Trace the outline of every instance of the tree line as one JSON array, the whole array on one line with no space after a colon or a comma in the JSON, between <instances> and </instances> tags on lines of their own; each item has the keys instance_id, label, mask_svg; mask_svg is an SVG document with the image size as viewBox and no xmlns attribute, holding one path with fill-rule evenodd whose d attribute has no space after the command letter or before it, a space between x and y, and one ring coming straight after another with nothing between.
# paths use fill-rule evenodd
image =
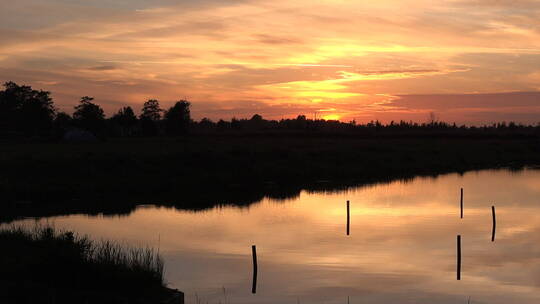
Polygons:
<instances>
[{"instance_id":1,"label":"tree line","mask_svg":"<svg viewBox=\"0 0 540 304\"><path fill-rule=\"evenodd\" d=\"M131 106L123 107L108 119L102 107L95 103L92 97L84 96L74 108L74 113L70 115L57 109L48 91L34 90L30 86L20 85L13 82L8 82L4 84L4 90L0 91L0 124L1 134L14 137L23 136L63 136L71 130L77 130L88 133L95 137L120 136L155 136L164 134L171 135L181 135L187 133L191 124L190 109L191 103L186 100L177 101L173 106L166 110L161 108L158 100L152 99L145 102L138 117Z\"/></svg>"},{"instance_id":2,"label":"tree line","mask_svg":"<svg viewBox=\"0 0 540 304\"><path fill-rule=\"evenodd\" d=\"M191 103L186 100L180 100L167 110L162 109L157 99L151 99L143 103L138 117L131 106L123 107L110 117L106 117L102 107L95 103L92 97L84 96L74 108L74 113L70 115L57 109L48 91L35 90L28 86L6 81L4 90L0 90L0 137L48 137L63 138L72 131L82 133L99 138L111 137L164 136L177 136L191 133L234 132L325 132L375 135L422 135L439 134L450 135L499 134L540 135L540 123L536 125L527 125L510 122L502 122L479 127L451 124L445 122L437 121L433 115L424 123L408 121L391 122L387 124L376 121L360 124L354 121L346 122L318 119L308 119L304 114L291 119L267 120L257 113L249 119L233 119L226 121L221 119L215 122L207 118L196 121L192 120L190 112Z\"/></svg>"}]
</instances>

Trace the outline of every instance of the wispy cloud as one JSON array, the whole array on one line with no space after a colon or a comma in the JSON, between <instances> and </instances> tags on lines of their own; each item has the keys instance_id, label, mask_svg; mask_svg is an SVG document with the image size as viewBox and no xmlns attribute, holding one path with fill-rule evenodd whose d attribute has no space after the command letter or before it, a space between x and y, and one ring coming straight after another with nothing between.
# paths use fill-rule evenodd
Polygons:
<instances>
[{"instance_id":1,"label":"wispy cloud","mask_svg":"<svg viewBox=\"0 0 540 304\"><path fill-rule=\"evenodd\" d=\"M250 111L276 118L329 109L342 119L395 119L399 115L421 119L428 109L410 101L406 107L402 102L428 95L432 103L445 107L442 96L540 90L540 6L537 1L453 0L434 1L426 0L334 1L239 0L235 1L207 0L191 1L155 0L110 1L98 0L89 2L20 0L0 4L0 81L15 80L54 91L57 103L66 109L72 108L79 95L94 94L110 113L120 104L140 104L147 98L155 97L167 104L181 97L191 98L196 116L239 116ZM521 111L525 107L515 106L528 98L517 93L511 100L487 101L481 108L484 113ZM534 113L536 107L528 102L526 107ZM479 108L469 107L469 111L479 113ZM465 98L471 104L476 104L473 99Z\"/></svg>"}]
</instances>

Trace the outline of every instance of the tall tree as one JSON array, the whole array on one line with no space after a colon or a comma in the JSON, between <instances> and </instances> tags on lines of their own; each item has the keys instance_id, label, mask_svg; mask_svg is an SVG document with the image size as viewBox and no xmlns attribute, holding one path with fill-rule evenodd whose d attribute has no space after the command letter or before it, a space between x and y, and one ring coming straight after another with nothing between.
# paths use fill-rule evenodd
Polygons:
<instances>
[{"instance_id":1,"label":"tall tree","mask_svg":"<svg viewBox=\"0 0 540 304\"><path fill-rule=\"evenodd\" d=\"M75 111L73 114L73 118L77 126L92 132L96 135L103 135L105 124L105 117L103 109L98 105L92 102L94 98L86 96L81 98L79 105L75 106Z\"/></svg>"},{"instance_id":2,"label":"tall tree","mask_svg":"<svg viewBox=\"0 0 540 304\"><path fill-rule=\"evenodd\" d=\"M55 118L53 123L54 135L59 138L63 137L66 132L72 125L72 117L68 114L64 112L58 112Z\"/></svg>"},{"instance_id":3,"label":"tall tree","mask_svg":"<svg viewBox=\"0 0 540 304\"><path fill-rule=\"evenodd\" d=\"M143 135L150 136L154 136L159 134L160 129L158 124L161 118L161 112L164 111L160 108L159 101L154 99L150 99L144 103L141 111L140 120L141 128Z\"/></svg>"},{"instance_id":4,"label":"tall tree","mask_svg":"<svg viewBox=\"0 0 540 304\"><path fill-rule=\"evenodd\" d=\"M164 111L160 108L159 101L154 99L150 99L143 104L143 107L141 111L141 116L140 114L141 119L148 119L152 121L157 121L161 119L161 112Z\"/></svg>"},{"instance_id":5,"label":"tall tree","mask_svg":"<svg viewBox=\"0 0 540 304\"><path fill-rule=\"evenodd\" d=\"M134 134L135 128L137 124L138 120L132 108L128 106L129 107L124 107L117 112L111 119L114 125L118 128L120 135L124 136L128 135L129 136Z\"/></svg>"},{"instance_id":6,"label":"tall tree","mask_svg":"<svg viewBox=\"0 0 540 304\"><path fill-rule=\"evenodd\" d=\"M137 118L132 108L128 106L129 107L124 107L117 112L111 119L115 121L117 123L121 125L129 127L134 126L137 122Z\"/></svg>"},{"instance_id":7,"label":"tall tree","mask_svg":"<svg viewBox=\"0 0 540 304\"><path fill-rule=\"evenodd\" d=\"M181 100L176 102L174 106L169 109L165 114L165 122L168 133L174 135L184 134L188 132L189 126L191 122L190 111L190 103L186 100Z\"/></svg>"},{"instance_id":8,"label":"tall tree","mask_svg":"<svg viewBox=\"0 0 540 304\"><path fill-rule=\"evenodd\" d=\"M7 82L4 84L5 90L0 91L0 128L4 131L16 133L23 133L27 135L42 135L47 134L51 131L52 125L56 112L53 102L48 91L34 90L29 86L20 86L13 82Z\"/></svg>"}]
</instances>

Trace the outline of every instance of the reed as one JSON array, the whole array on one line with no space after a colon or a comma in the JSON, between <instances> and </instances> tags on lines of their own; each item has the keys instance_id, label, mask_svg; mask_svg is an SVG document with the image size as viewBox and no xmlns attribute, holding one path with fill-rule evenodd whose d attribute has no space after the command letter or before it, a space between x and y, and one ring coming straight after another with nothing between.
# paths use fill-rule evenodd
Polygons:
<instances>
[{"instance_id":1,"label":"reed","mask_svg":"<svg viewBox=\"0 0 540 304\"><path fill-rule=\"evenodd\" d=\"M31 291L34 298L52 291L59 294L58 298L71 299L83 297L94 297L105 294L110 298L119 295L124 298L137 297L143 297L147 295L162 295L166 290L163 277L164 271L163 260L156 251L150 248L136 248L105 240L95 241L70 231L59 231L52 227L37 226L33 228L11 226L0 229L0 268L3 274L0 280L0 289L6 289L2 292L15 299ZM39 297L32 300L39 301Z\"/></svg>"}]
</instances>

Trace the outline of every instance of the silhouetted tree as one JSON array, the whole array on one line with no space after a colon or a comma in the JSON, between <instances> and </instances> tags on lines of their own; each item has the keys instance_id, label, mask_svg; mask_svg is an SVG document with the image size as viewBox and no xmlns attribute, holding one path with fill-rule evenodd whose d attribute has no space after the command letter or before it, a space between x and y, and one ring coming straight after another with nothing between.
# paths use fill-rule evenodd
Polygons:
<instances>
[{"instance_id":1,"label":"silhouetted tree","mask_svg":"<svg viewBox=\"0 0 540 304\"><path fill-rule=\"evenodd\" d=\"M143 119L148 119L153 121L157 121L161 119L161 112L164 111L160 108L159 101L154 99L150 99L143 104L143 109L142 107L140 118Z\"/></svg>"},{"instance_id":2,"label":"silhouetted tree","mask_svg":"<svg viewBox=\"0 0 540 304\"><path fill-rule=\"evenodd\" d=\"M69 126L72 122L72 117L68 114L64 112L58 112L56 116L54 121L55 125L64 126Z\"/></svg>"},{"instance_id":3,"label":"silhouetted tree","mask_svg":"<svg viewBox=\"0 0 540 304\"><path fill-rule=\"evenodd\" d=\"M64 112L58 112L53 123L54 135L58 138L62 138L65 133L72 125L72 117L68 114Z\"/></svg>"},{"instance_id":4,"label":"silhouetted tree","mask_svg":"<svg viewBox=\"0 0 540 304\"><path fill-rule=\"evenodd\" d=\"M262 116L258 114L254 114L249 121L248 126L248 128L257 130L258 129L262 129L264 125L264 121L265 122Z\"/></svg>"},{"instance_id":5,"label":"silhouetted tree","mask_svg":"<svg viewBox=\"0 0 540 304\"><path fill-rule=\"evenodd\" d=\"M105 117L103 109L98 105L91 102L94 98L86 96L81 98L80 104L75 107L75 112L73 113L73 117L75 124L79 127L87 130L91 132L95 135L104 135Z\"/></svg>"},{"instance_id":6,"label":"silhouetted tree","mask_svg":"<svg viewBox=\"0 0 540 304\"><path fill-rule=\"evenodd\" d=\"M232 129L240 129L241 127L240 119L239 121L237 118L233 117L231 120L230 125Z\"/></svg>"},{"instance_id":7,"label":"silhouetted tree","mask_svg":"<svg viewBox=\"0 0 540 304\"><path fill-rule=\"evenodd\" d=\"M306 128L308 123L305 115L298 115L296 119L296 127L300 129L304 129Z\"/></svg>"},{"instance_id":8,"label":"silhouetted tree","mask_svg":"<svg viewBox=\"0 0 540 304\"><path fill-rule=\"evenodd\" d=\"M223 130L230 129L231 125L231 123L229 122L227 122L222 119L220 119L217 123L216 125L218 130Z\"/></svg>"},{"instance_id":9,"label":"silhouetted tree","mask_svg":"<svg viewBox=\"0 0 540 304\"><path fill-rule=\"evenodd\" d=\"M429 112L428 120L428 124L431 126L437 125L436 124L438 120L437 116L435 112L431 111L432 112Z\"/></svg>"},{"instance_id":10,"label":"silhouetted tree","mask_svg":"<svg viewBox=\"0 0 540 304\"><path fill-rule=\"evenodd\" d=\"M13 82L7 82L4 84L5 90L0 91L0 127L4 132L19 133L23 133L27 135L46 135L51 131L52 125L56 112L52 99L50 97L50 92L33 90L30 86L20 86Z\"/></svg>"},{"instance_id":11,"label":"silhouetted tree","mask_svg":"<svg viewBox=\"0 0 540 304\"><path fill-rule=\"evenodd\" d=\"M258 114L254 114L251 118L250 120L253 122L261 122L263 121L263 117L262 116Z\"/></svg>"},{"instance_id":12,"label":"silhouetted tree","mask_svg":"<svg viewBox=\"0 0 540 304\"><path fill-rule=\"evenodd\" d=\"M154 99L150 99L144 103L141 111L140 120L141 125L142 133L147 136L153 136L158 134L159 130L158 123L161 118L161 112L164 111L160 108L159 101Z\"/></svg>"},{"instance_id":13,"label":"silhouetted tree","mask_svg":"<svg viewBox=\"0 0 540 304\"><path fill-rule=\"evenodd\" d=\"M536 125L526 125L514 122L502 122L478 127L445 123L433 112L429 113L428 121L421 123L409 121L394 121L384 124L377 120L365 123L330 121L319 119L309 119L304 115L299 115L295 119L265 120L260 114L255 114L250 119L240 118L233 118L229 121L220 120L216 123L204 117L200 122L192 122L190 116L190 103L185 100L179 101L165 113L165 120L161 120L162 112L158 100L152 99L144 103L139 121L131 107L124 107L110 119L106 121L103 109L98 105L93 103L93 98L86 96L81 98L80 104L75 107L75 111L72 118L66 113L57 113L49 92L34 90L29 86L20 86L13 82L4 83L4 90L0 90L0 135L16 136L53 135L57 137L72 138L76 140L93 138L110 133L122 136L130 136L135 134L152 135L161 134L164 129L169 135L185 134L191 127L195 132L200 131L207 133L211 130L219 132L248 132L252 130L263 130L270 132L289 132L286 130L304 130L311 133L331 134L348 133L363 136L476 136L540 136L540 123ZM92 132L91 136L83 135L90 133L82 130L72 130L66 133L73 126Z\"/></svg>"},{"instance_id":14,"label":"silhouetted tree","mask_svg":"<svg viewBox=\"0 0 540 304\"><path fill-rule=\"evenodd\" d=\"M184 134L188 132L189 126L191 121L190 114L190 102L184 100L180 100L172 107L166 112L164 117L167 130L168 133L174 135Z\"/></svg>"},{"instance_id":15,"label":"silhouetted tree","mask_svg":"<svg viewBox=\"0 0 540 304\"><path fill-rule=\"evenodd\" d=\"M212 129L216 127L216 125L211 119L204 117L206 118L202 118L198 125L199 125L200 128L206 130Z\"/></svg>"},{"instance_id":16,"label":"silhouetted tree","mask_svg":"<svg viewBox=\"0 0 540 304\"><path fill-rule=\"evenodd\" d=\"M111 121L116 128L120 136L130 136L134 135L136 126L138 122L138 120L132 108L128 106L129 107L124 107L111 117Z\"/></svg>"},{"instance_id":17,"label":"silhouetted tree","mask_svg":"<svg viewBox=\"0 0 540 304\"><path fill-rule=\"evenodd\" d=\"M120 109L117 113L113 115L111 119L115 120L118 123L122 125L131 126L135 125L137 122L137 118L132 108L128 106L129 107L124 107Z\"/></svg>"}]
</instances>

